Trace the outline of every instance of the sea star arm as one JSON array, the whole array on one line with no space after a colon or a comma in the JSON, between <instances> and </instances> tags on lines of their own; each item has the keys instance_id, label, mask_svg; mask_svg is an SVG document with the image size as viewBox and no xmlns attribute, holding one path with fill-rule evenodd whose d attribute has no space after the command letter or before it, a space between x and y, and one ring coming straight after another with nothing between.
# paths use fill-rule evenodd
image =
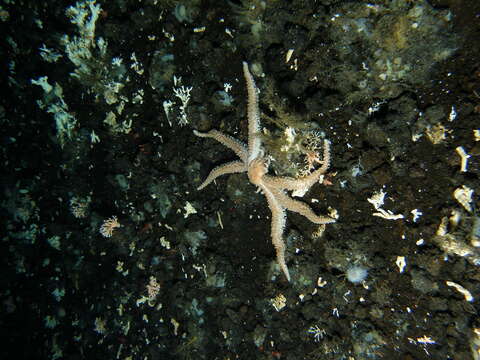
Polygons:
<instances>
[{"instance_id":1,"label":"sea star arm","mask_svg":"<svg viewBox=\"0 0 480 360\"><path fill-rule=\"evenodd\" d=\"M207 138L211 138L219 142L223 145L234 151L237 156L245 163L247 162L248 151L246 145L242 142L234 138L219 131L215 130L211 130L206 133L204 133L194 130L194 134L199 137Z\"/></svg>"},{"instance_id":2,"label":"sea star arm","mask_svg":"<svg viewBox=\"0 0 480 360\"><path fill-rule=\"evenodd\" d=\"M268 186L273 189L282 190L292 190L294 196L302 197L315 183L319 181L324 173L323 169L318 169L306 177L301 178L285 177L279 177L267 175L266 174L263 178L264 183Z\"/></svg>"},{"instance_id":3,"label":"sea star arm","mask_svg":"<svg viewBox=\"0 0 480 360\"><path fill-rule=\"evenodd\" d=\"M277 262L281 270L285 275L288 281L290 281L290 276L288 268L286 264L285 257L285 244L282 236L286 223L286 213L284 208L280 204L277 200L274 195L267 187L262 184L258 184L267 200L267 202L272 214L271 223L271 234L272 244L275 246Z\"/></svg>"},{"instance_id":4,"label":"sea star arm","mask_svg":"<svg viewBox=\"0 0 480 360\"><path fill-rule=\"evenodd\" d=\"M291 198L281 190L272 190L272 194L281 206L293 212L299 213L301 215L305 217L310 221L316 224L327 224L336 222L335 219L328 216L316 215L312 209L306 204L300 201Z\"/></svg>"},{"instance_id":5,"label":"sea star arm","mask_svg":"<svg viewBox=\"0 0 480 360\"><path fill-rule=\"evenodd\" d=\"M227 174L238 173L245 172L247 169L243 161L233 161L217 167L212 170L208 176L204 181L196 190L201 190L211 183L214 180L218 177Z\"/></svg>"},{"instance_id":6,"label":"sea star arm","mask_svg":"<svg viewBox=\"0 0 480 360\"><path fill-rule=\"evenodd\" d=\"M243 67L244 75L246 82L247 86L248 102L247 106L248 128L248 162L250 162L259 156L261 152L261 139L259 135L260 129L260 115L258 103L258 95L257 88L254 81L253 77L249 71L248 64L245 62L243 62Z\"/></svg>"},{"instance_id":7,"label":"sea star arm","mask_svg":"<svg viewBox=\"0 0 480 360\"><path fill-rule=\"evenodd\" d=\"M263 176L263 180L269 187L281 190L290 190L297 191L299 196L303 196L314 184L320 180L321 176L325 173L329 166L330 160L330 150L329 143L326 139L324 142L324 150L323 155L322 166L307 176L299 178L287 177L275 177L267 175Z\"/></svg>"}]
</instances>

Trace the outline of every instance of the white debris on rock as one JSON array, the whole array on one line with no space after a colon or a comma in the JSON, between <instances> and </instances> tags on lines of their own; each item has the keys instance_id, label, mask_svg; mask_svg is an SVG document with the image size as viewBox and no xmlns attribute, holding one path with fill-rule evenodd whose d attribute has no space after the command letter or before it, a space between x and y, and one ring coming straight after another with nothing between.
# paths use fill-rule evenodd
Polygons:
<instances>
[{"instance_id":1,"label":"white debris on rock","mask_svg":"<svg viewBox=\"0 0 480 360\"><path fill-rule=\"evenodd\" d=\"M382 209L381 207L384 203L384 199L386 194L382 188L380 191L373 194L372 197L367 199L374 207L378 212L373 213L374 217L375 216L381 217L388 220L395 220L404 218L405 217L401 214L393 214L391 211Z\"/></svg>"},{"instance_id":2,"label":"white debris on rock","mask_svg":"<svg viewBox=\"0 0 480 360\"><path fill-rule=\"evenodd\" d=\"M471 203L472 203L473 190L470 188L464 185L462 185L462 186L454 190L453 195L456 200L469 212L471 213L472 211L472 207Z\"/></svg>"}]
</instances>

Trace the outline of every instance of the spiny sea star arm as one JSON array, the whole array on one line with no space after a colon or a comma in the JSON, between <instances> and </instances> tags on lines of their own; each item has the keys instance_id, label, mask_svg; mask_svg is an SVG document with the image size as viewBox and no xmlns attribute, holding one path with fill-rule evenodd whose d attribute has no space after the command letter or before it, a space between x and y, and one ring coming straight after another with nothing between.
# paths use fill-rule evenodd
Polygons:
<instances>
[{"instance_id":1,"label":"spiny sea star arm","mask_svg":"<svg viewBox=\"0 0 480 360\"><path fill-rule=\"evenodd\" d=\"M248 128L248 162L249 162L258 157L260 153L261 149L261 139L259 135L260 129L260 115L258 101L258 95L257 88L254 81L253 77L249 71L248 64L245 62L243 62L243 67L244 75L246 82L247 86L248 102L247 106Z\"/></svg>"},{"instance_id":2,"label":"spiny sea star arm","mask_svg":"<svg viewBox=\"0 0 480 360\"><path fill-rule=\"evenodd\" d=\"M290 190L299 191L302 195L308 191L315 183L319 181L321 177L327 170L329 166L330 162L330 150L329 143L326 139L324 142L324 148L323 155L322 166L307 176L301 178L285 177L274 177L266 175L263 178L263 180L269 187L282 190Z\"/></svg>"},{"instance_id":3,"label":"spiny sea star arm","mask_svg":"<svg viewBox=\"0 0 480 360\"><path fill-rule=\"evenodd\" d=\"M217 130L211 130L206 133L204 133L194 130L194 134L199 137L207 138L211 138L219 142L223 145L235 152L236 155L245 163L247 162L248 152L246 145L242 142L236 139Z\"/></svg>"},{"instance_id":4,"label":"spiny sea star arm","mask_svg":"<svg viewBox=\"0 0 480 360\"><path fill-rule=\"evenodd\" d=\"M319 181L324 173L323 169L318 169L306 177L301 178L283 177L264 175L263 182L269 187L273 189L282 190L293 190L293 196L297 196L302 197L315 183Z\"/></svg>"},{"instance_id":5,"label":"spiny sea star arm","mask_svg":"<svg viewBox=\"0 0 480 360\"><path fill-rule=\"evenodd\" d=\"M218 177L227 174L246 172L246 167L244 161L233 161L217 167L212 170L208 176L204 181L196 190L201 190L211 183L214 180Z\"/></svg>"},{"instance_id":6,"label":"spiny sea star arm","mask_svg":"<svg viewBox=\"0 0 480 360\"><path fill-rule=\"evenodd\" d=\"M293 212L299 213L301 215L305 217L310 221L316 224L327 224L336 222L335 219L328 216L316 215L312 209L306 204L300 201L291 198L281 190L272 190L273 195L281 206Z\"/></svg>"},{"instance_id":7,"label":"spiny sea star arm","mask_svg":"<svg viewBox=\"0 0 480 360\"><path fill-rule=\"evenodd\" d=\"M271 232L272 244L275 246L277 262L281 270L285 275L288 281L290 281L290 276L288 268L286 264L285 257L285 244L282 236L286 223L286 216L285 209L280 205L275 197L271 191L266 187L262 184L258 185L262 190L267 200L267 202L272 214L271 225Z\"/></svg>"}]
</instances>

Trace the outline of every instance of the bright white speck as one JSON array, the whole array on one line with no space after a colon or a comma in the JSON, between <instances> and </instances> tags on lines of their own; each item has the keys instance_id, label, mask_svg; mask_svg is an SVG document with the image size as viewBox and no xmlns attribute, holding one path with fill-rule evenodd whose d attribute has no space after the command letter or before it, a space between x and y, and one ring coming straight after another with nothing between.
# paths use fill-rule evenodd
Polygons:
<instances>
[{"instance_id":1,"label":"bright white speck","mask_svg":"<svg viewBox=\"0 0 480 360\"><path fill-rule=\"evenodd\" d=\"M403 273L406 266L406 261L404 256L397 256L396 263L397 267L399 268L399 272L402 273Z\"/></svg>"}]
</instances>

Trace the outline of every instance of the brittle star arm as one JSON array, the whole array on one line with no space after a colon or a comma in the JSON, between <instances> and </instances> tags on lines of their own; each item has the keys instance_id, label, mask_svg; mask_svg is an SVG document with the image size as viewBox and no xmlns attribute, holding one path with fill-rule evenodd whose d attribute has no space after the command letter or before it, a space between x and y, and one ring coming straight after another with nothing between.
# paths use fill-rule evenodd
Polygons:
<instances>
[{"instance_id":1,"label":"brittle star arm","mask_svg":"<svg viewBox=\"0 0 480 360\"><path fill-rule=\"evenodd\" d=\"M247 169L244 162L236 160L238 161L233 161L217 167L212 170L208 176L204 181L196 190L201 190L207 186L218 177L227 174L246 172Z\"/></svg>"},{"instance_id":2,"label":"brittle star arm","mask_svg":"<svg viewBox=\"0 0 480 360\"><path fill-rule=\"evenodd\" d=\"M234 138L219 131L215 130L211 130L206 133L204 133L194 130L194 134L199 137L207 138L211 138L219 142L223 145L235 152L236 155L245 163L247 162L248 152L246 145L242 142Z\"/></svg>"}]
</instances>

